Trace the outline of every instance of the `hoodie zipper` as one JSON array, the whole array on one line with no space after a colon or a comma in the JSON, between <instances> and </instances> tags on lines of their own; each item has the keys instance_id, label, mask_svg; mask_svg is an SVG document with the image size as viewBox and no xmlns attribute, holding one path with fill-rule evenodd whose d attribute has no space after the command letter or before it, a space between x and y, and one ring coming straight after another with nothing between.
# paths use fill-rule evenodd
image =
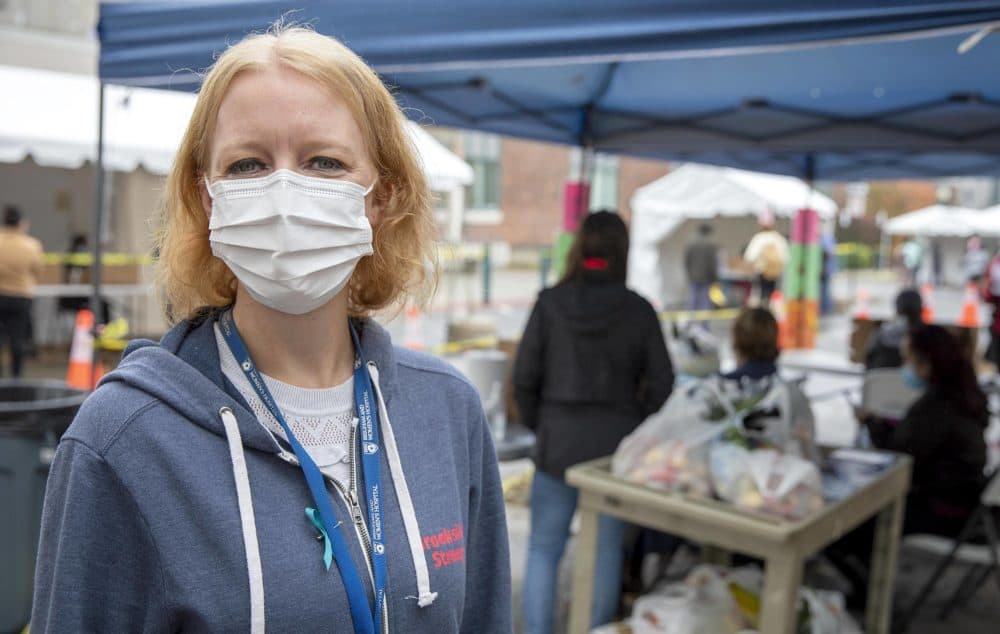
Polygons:
<instances>
[{"instance_id":1,"label":"hoodie zipper","mask_svg":"<svg viewBox=\"0 0 1000 634\"><path fill-rule=\"evenodd\" d=\"M373 553L370 536L359 501L357 493L357 460L356 447L358 423L356 418L352 424L349 454L350 466L349 489L345 488L340 482L324 474L324 479L332 485L351 514L356 536L363 548L366 566L373 593L375 588L373 565ZM301 463L295 455L281 447L271 430L258 421L271 437L279 451L278 457L286 462L301 468ZM387 598L383 601L382 620L382 634L388 634L388 609Z\"/></svg>"},{"instance_id":2,"label":"hoodie zipper","mask_svg":"<svg viewBox=\"0 0 1000 634\"><path fill-rule=\"evenodd\" d=\"M372 589L374 593L375 585L373 567L373 552L369 530L366 524L357 493L356 437L358 425L356 418L352 425L349 456L350 460L350 489L345 489L342 484L330 477L325 477L338 492L351 513L356 535L364 548L366 564ZM388 616L387 601L383 597L382 622L381 634L388 634Z\"/></svg>"}]
</instances>

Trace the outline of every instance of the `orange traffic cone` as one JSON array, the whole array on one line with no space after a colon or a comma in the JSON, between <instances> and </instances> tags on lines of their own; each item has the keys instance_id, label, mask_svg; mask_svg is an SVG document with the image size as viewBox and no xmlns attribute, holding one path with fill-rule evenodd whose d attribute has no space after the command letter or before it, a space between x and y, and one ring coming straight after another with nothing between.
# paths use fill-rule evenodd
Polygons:
<instances>
[{"instance_id":1,"label":"orange traffic cone","mask_svg":"<svg viewBox=\"0 0 1000 634\"><path fill-rule=\"evenodd\" d=\"M425 349L422 326L422 313L419 307L415 305L410 305L406 310L404 328L404 339L403 343L404 347L415 350L421 350Z\"/></svg>"},{"instance_id":2,"label":"orange traffic cone","mask_svg":"<svg viewBox=\"0 0 1000 634\"><path fill-rule=\"evenodd\" d=\"M80 309L77 314L71 348L66 381L69 386L83 390L92 390L104 373L102 366L99 362L95 373L92 365L94 345L93 337L94 315L89 309Z\"/></svg>"},{"instance_id":3,"label":"orange traffic cone","mask_svg":"<svg viewBox=\"0 0 1000 634\"><path fill-rule=\"evenodd\" d=\"M782 291L775 290L772 294L770 300L770 309L778 325L778 338L779 348L784 349L791 347L792 339L787 317L787 313Z\"/></svg>"},{"instance_id":4,"label":"orange traffic cone","mask_svg":"<svg viewBox=\"0 0 1000 634\"><path fill-rule=\"evenodd\" d=\"M867 289L860 288L862 289L858 289L855 310L854 319L859 320L870 320L869 301L869 293Z\"/></svg>"},{"instance_id":5,"label":"orange traffic cone","mask_svg":"<svg viewBox=\"0 0 1000 634\"><path fill-rule=\"evenodd\" d=\"M934 317L934 312L932 304L933 296L933 289L930 283L924 283L921 287L920 293L922 301L922 311L921 316L923 323L928 324L933 323Z\"/></svg>"},{"instance_id":6,"label":"orange traffic cone","mask_svg":"<svg viewBox=\"0 0 1000 634\"><path fill-rule=\"evenodd\" d=\"M980 324L978 294L975 285L970 283L966 286L965 296L958 324L960 326L970 328L979 328Z\"/></svg>"}]
</instances>

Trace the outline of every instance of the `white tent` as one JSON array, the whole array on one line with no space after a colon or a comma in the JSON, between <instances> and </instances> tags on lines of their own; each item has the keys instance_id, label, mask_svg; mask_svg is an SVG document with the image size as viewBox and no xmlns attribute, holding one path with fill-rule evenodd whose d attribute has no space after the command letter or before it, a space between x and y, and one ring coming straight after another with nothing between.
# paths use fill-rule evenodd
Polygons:
<instances>
[{"instance_id":1,"label":"white tent","mask_svg":"<svg viewBox=\"0 0 1000 634\"><path fill-rule=\"evenodd\" d=\"M19 163L30 155L38 165L76 169L96 157L98 80L94 77L15 67L0 66L0 91L4 95L0 102L0 162ZM110 170L130 172L141 166L151 173L166 174L194 106L195 94L109 85L106 90L105 113L105 167ZM438 192L450 192L471 183L474 177L472 168L411 121L408 129L414 145L421 157L431 189Z\"/></svg>"},{"instance_id":2,"label":"white tent","mask_svg":"<svg viewBox=\"0 0 1000 634\"><path fill-rule=\"evenodd\" d=\"M995 205L981 210L977 210L970 216L973 222L977 233L982 236L987 237L1000 238L1000 205Z\"/></svg>"},{"instance_id":3,"label":"white tent","mask_svg":"<svg viewBox=\"0 0 1000 634\"><path fill-rule=\"evenodd\" d=\"M950 205L936 204L931 206L905 213L890 220L884 226L885 232L890 235L922 238L931 248L931 257L925 258L923 276L929 277L934 270L940 271L937 283L958 286L966 282L963 264L967 238L976 235L986 238L1000 238L1000 205L981 210ZM938 260L935 266L933 253Z\"/></svg>"},{"instance_id":4,"label":"white tent","mask_svg":"<svg viewBox=\"0 0 1000 634\"><path fill-rule=\"evenodd\" d=\"M978 232L978 223L977 216L985 212L963 207L940 204L937 204L902 214L893 218L884 224L884 230L888 235L899 236L931 237L940 238L948 237L963 238L968 237Z\"/></svg>"},{"instance_id":5,"label":"white tent","mask_svg":"<svg viewBox=\"0 0 1000 634\"><path fill-rule=\"evenodd\" d=\"M780 220L789 218L804 206L816 210L823 219L833 218L838 208L833 201L796 178L758 173L735 169L692 164L685 164L667 175L637 190L631 199L631 246L629 264L629 285L656 304L675 305L683 302L688 292L683 265L684 247L694 237L698 225L709 219L715 230L713 237L725 257L739 256L755 231L758 217L770 214Z\"/></svg>"}]
</instances>

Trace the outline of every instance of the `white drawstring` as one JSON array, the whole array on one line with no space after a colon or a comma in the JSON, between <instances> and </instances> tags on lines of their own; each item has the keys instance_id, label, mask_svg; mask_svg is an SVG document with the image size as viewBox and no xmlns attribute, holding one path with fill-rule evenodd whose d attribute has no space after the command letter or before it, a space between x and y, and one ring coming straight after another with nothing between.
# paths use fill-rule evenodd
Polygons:
<instances>
[{"instance_id":1,"label":"white drawstring","mask_svg":"<svg viewBox=\"0 0 1000 634\"><path fill-rule=\"evenodd\" d=\"M224 425L236 487L243 538L246 555L251 604L250 608L251 626L251 634L263 634L265 630L264 592L261 560L249 479L240 431L235 416L230 408L224 406L219 412Z\"/></svg>"},{"instance_id":2,"label":"white drawstring","mask_svg":"<svg viewBox=\"0 0 1000 634\"><path fill-rule=\"evenodd\" d=\"M379 416L395 491L398 499L417 579L417 596L418 606L422 608L431 605L439 594L431 591L429 571L423 549L417 517L401 462L399 453L380 385L378 368L374 362L368 362L367 367L374 384L378 404Z\"/></svg>"}]
</instances>

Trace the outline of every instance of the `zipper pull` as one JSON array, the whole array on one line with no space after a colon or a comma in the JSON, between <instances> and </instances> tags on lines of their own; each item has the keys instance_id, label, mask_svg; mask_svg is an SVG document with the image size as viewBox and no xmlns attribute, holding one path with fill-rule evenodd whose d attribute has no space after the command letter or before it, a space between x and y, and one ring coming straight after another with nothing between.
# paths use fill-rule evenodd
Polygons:
<instances>
[{"instance_id":1,"label":"zipper pull","mask_svg":"<svg viewBox=\"0 0 1000 634\"><path fill-rule=\"evenodd\" d=\"M352 516L356 524L362 524L364 521L358 498L355 491L349 489L348 494L348 498L350 503Z\"/></svg>"}]
</instances>

